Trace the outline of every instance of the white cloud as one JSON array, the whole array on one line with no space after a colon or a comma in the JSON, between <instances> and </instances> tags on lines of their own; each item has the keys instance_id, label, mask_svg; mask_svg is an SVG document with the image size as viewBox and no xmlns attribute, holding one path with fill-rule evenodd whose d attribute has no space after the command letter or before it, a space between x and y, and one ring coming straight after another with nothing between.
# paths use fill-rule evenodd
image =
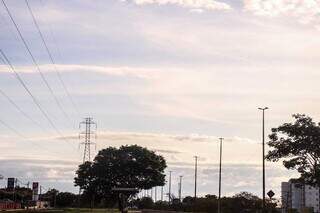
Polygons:
<instances>
[{"instance_id":1,"label":"white cloud","mask_svg":"<svg viewBox=\"0 0 320 213\"><path fill-rule=\"evenodd\" d=\"M134 0L132 1L138 5L154 4L163 5L176 5L193 10L195 9L202 10L229 10L231 9L230 5L227 4L223 2L212 0Z\"/></svg>"},{"instance_id":2,"label":"white cloud","mask_svg":"<svg viewBox=\"0 0 320 213\"><path fill-rule=\"evenodd\" d=\"M218 162L219 146L219 137L217 136L200 134L170 134L146 132L135 132L113 131L99 131L97 135L97 144L98 150L111 146L118 147L122 145L127 145L137 144L143 147L146 147L157 152L162 155L167 159L169 166L181 162L193 164L193 157L195 154L200 155L202 164L214 164ZM260 153L261 145L257 142L251 139L239 137L226 137L224 141L224 149L225 163L234 164L254 164L260 162ZM69 139L75 139L77 135L71 135ZM237 153L234 153L233 150L237 150Z\"/></svg>"},{"instance_id":3,"label":"white cloud","mask_svg":"<svg viewBox=\"0 0 320 213\"><path fill-rule=\"evenodd\" d=\"M60 72L92 72L99 73L107 75L127 77L146 78L155 78L154 74L157 73L154 71L160 71L160 69L153 69L134 67L118 66L120 67L100 66L91 65L69 64L58 64L54 67L53 65L49 64L43 64L38 66L42 72L55 72L55 67ZM33 73L37 74L38 72L34 66L16 66L15 69L18 73ZM12 71L5 65L0 65L0 73L2 72L6 73Z\"/></svg>"},{"instance_id":4,"label":"white cloud","mask_svg":"<svg viewBox=\"0 0 320 213\"><path fill-rule=\"evenodd\" d=\"M274 17L285 16L295 18L302 24L319 23L320 4L320 0L244 0L244 4L245 10L253 12L256 15Z\"/></svg>"}]
</instances>

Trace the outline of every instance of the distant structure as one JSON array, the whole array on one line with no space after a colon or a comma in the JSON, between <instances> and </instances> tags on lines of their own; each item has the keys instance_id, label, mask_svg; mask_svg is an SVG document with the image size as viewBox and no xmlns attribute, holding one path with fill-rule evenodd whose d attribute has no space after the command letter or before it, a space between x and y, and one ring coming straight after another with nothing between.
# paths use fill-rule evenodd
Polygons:
<instances>
[{"instance_id":1,"label":"distant structure","mask_svg":"<svg viewBox=\"0 0 320 213\"><path fill-rule=\"evenodd\" d=\"M299 180L295 179L291 179L287 182L282 182L281 185L281 191L282 211L283 213L287 213L290 209L295 209L300 213L304 212L304 209L308 209L309 208L313 209L313 212L318 213L320 212L320 201L319 187L314 187L300 182Z\"/></svg>"},{"instance_id":2,"label":"distant structure","mask_svg":"<svg viewBox=\"0 0 320 213\"><path fill-rule=\"evenodd\" d=\"M92 142L93 137L94 139L96 138L96 134L95 132L97 128L97 124L95 122L94 123L92 118L88 117L89 118L85 118L83 122L80 122L79 127L80 131L82 129L84 129L84 131L81 131L79 135L79 139L83 139L83 142L80 143L80 145L84 145L83 162L90 161L91 161L91 147L92 145L96 145L96 143ZM92 126L94 126L94 131L92 127Z\"/></svg>"}]
</instances>

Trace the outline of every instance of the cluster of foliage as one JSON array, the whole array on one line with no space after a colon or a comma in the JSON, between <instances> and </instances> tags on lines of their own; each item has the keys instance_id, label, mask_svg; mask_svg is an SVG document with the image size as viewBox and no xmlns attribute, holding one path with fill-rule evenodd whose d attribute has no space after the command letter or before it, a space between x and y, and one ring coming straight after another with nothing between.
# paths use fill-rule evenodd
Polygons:
<instances>
[{"instance_id":1,"label":"cluster of foliage","mask_svg":"<svg viewBox=\"0 0 320 213\"><path fill-rule=\"evenodd\" d=\"M218 208L218 198L214 195L206 195L205 197L197 198L196 200L192 197L185 197L181 202L177 199L173 200L171 206L165 201L158 201L154 203L152 199L148 197L144 197L140 199L133 200L131 205L138 207L140 209L148 209L165 210L189 212L203 212L216 213ZM232 213L236 212L243 213L255 213L261 210L262 200L256 196L250 193L246 192L242 192L232 197L223 197L221 200L221 207L222 212L227 213ZM271 212L278 212L276 209L276 202L269 200L267 200L267 209Z\"/></svg>"},{"instance_id":2,"label":"cluster of foliage","mask_svg":"<svg viewBox=\"0 0 320 213\"><path fill-rule=\"evenodd\" d=\"M9 200L21 202L24 202L32 199L32 190L28 188L22 187L17 187L13 190L4 189L0 189L0 200Z\"/></svg>"},{"instance_id":3,"label":"cluster of foliage","mask_svg":"<svg viewBox=\"0 0 320 213\"><path fill-rule=\"evenodd\" d=\"M313 121L312 118L302 114L296 114L292 117L296 120L292 123L286 123L276 128L271 129L273 134L269 135L270 140L267 144L273 149L267 154L266 158L271 161L278 161L281 159L285 160L283 162L284 166L288 169L293 169L298 171L301 175L300 179L306 183L312 185L320 185L320 124Z\"/></svg>"},{"instance_id":4,"label":"cluster of foliage","mask_svg":"<svg viewBox=\"0 0 320 213\"><path fill-rule=\"evenodd\" d=\"M48 191L40 196L40 200L44 201L48 201L50 202L50 206L55 207L74 207L78 206L79 195L74 194L69 192L59 192L59 191L55 189L52 189Z\"/></svg>"},{"instance_id":5,"label":"cluster of foliage","mask_svg":"<svg viewBox=\"0 0 320 213\"><path fill-rule=\"evenodd\" d=\"M80 165L76 173L75 182L75 186L79 186L83 191L84 196L92 197L90 199L100 202L104 199L116 201L117 195L111 191L114 188L135 188L139 190L144 189L150 189L156 186L163 186L165 183L165 176L164 171L166 167L166 162L164 158L154 152L142 147L135 145L129 146L121 146L120 148L110 147L99 151L93 162L86 162Z\"/></svg>"}]
</instances>

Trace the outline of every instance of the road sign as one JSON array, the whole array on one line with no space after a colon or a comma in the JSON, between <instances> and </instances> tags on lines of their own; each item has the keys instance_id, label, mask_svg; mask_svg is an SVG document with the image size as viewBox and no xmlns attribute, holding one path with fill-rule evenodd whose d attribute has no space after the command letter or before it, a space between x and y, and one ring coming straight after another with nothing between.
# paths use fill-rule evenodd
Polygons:
<instances>
[{"instance_id":1,"label":"road sign","mask_svg":"<svg viewBox=\"0 0 320 213\"><path fill-rule=\"evenodd\" d=\"M271 189L267 194L269 197L270 198L272 198L275 194Z\"/></svg>"},{"instance_id":2,"label":"road sign","mask_svg":"<svg viewBox=\"0 0 320 213\"><path fill-rule=\"evenodd\" d=\"M7 188L11 190L15 188L15 178L8 178L7 187Z\"/></svg>"}]
</instances>

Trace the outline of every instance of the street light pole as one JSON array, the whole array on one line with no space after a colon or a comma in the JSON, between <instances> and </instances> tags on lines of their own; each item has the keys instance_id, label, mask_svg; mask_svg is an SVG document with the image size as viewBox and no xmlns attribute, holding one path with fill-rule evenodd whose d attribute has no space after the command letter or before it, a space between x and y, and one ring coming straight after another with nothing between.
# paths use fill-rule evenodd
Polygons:
<instances>
[{"instance_id":1,"label":"street light pole","mask_svg":"<svg viewBox=\"0 0 320 213\"><path fill-rule=\"evenodd\" d=\"M222 142L224 138L219 138L220 140L220 154L219 169L219 190L218 205L218 213L221 213L221 178L222 162Z\"/></svg>"},{"instance_id":2,"label":"street light pole","mask_svg":"<svg viewBox=\"0 0 320 213\"><path fill-rule=\"evenodd\" d=\"M161 186L161 201L163 201L163 186Z\"/></svg>"},{"instance_id":3,"label":"street light pole","mask_svg":"<svg viewBox=\"0 0 320 213\"><path fill-rule=\"evenodd\" d=\"M262 111L262 154L263 160L262 158L263 166L263 194L262 192L263 200L263 204L262 209L264 213L265 211L265 110L269 109L267 108L269 107L266 107L262 108L257 108Z\"/></svg>"},{"instance_id":4,"label":"street light pole","mask_svg":"<svg viewBox=\"0 0 320 213\"><path fill-rule=\"evenodd\" d=\"M195 201L197 197L197 166L198 156L194 156L195 160L195 181L194 196Z\"/></svg>"},{"instance_id":5,"label":"street light pole","mask_svg":"<svg viewBox=\"0 0 320 213\"><path fill-rule=\"evenodd\" d=\"M182 202L182 199L181 201L182 197L182 177L184 176L179 176L180 181L179 182L179 201Z\"/></svg>"},{"instance_id":6,"label":"street light pole","mask_svg":"<svg viewBox=\"0 0 320 213\"><path fill-rule=\"evenodd\" d=\"M171 177L172 171L169 171L169 206L171 203Z\"/></svg>"}]
</instances>

